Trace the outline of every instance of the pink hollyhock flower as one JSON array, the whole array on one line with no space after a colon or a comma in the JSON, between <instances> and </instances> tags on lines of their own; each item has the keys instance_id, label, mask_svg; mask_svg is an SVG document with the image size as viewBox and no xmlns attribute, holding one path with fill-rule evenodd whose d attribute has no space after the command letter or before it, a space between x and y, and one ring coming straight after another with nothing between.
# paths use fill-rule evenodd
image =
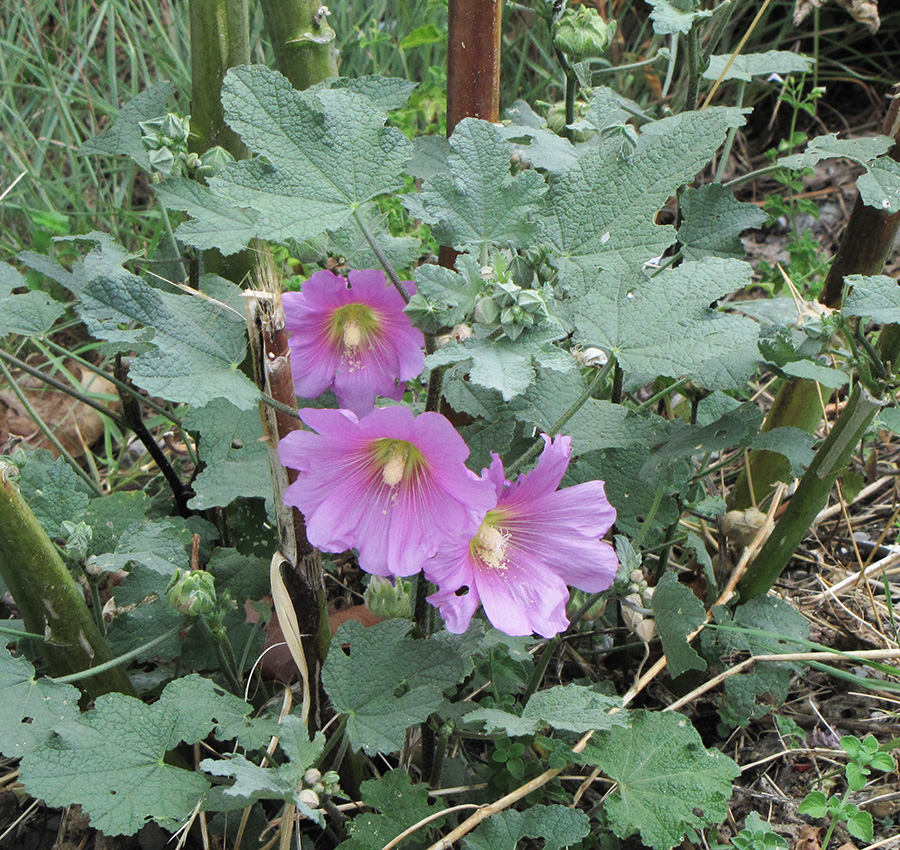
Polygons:
<instances>
[{"instance_id":1,"label":"pink hollyhock flower","mask_svg":"<svg viewBox=\"0 0 900 850\"><path fill-rule=\"evenodd\" d=\"M333 389L341 406L363 417L372 411L376 395L401 400L406 382L422 373L424 361L424 337L403 311L405 304L399 292L388 283L380 270L350 271L348 281L324 269L312 275L304 284L301 292L285 292L282 297L291 353L292 371L297 395L307 398L315 398L329 388ZM415 292L412 282L406 283Z\"/></svg>"},{"instance_id":2,"label":"pink hollyhock flower","mask_svg":"<svg viewBox=\"0 0 900 850\"><path fill-rule=\"evenodd\" d=\"M301 409L301 420L316 431L296 431L286 436L278 446L283 465L298 470L297 480L285 490L285 503L300 509L306 518L308 541L323 551L339 552L356 547L361 568L373 574L407 576L418 572L440 545L469 539L495 500L491 485L466 469L464 462L470 451L446 417L429 411L416 417L405 407L378 408L360 420L349 410Z\"/></svg>"},{"instance_id":3,"label":"pink hollyhock flower","mask_svg":"<svg viewBox=\"0 0 900 850\"><path fill-rule=\"evenodd\" d=\"M549 638L569 626L565 610L569 594L567 584L592 593L608 588L614 579L618 564L613 548L600 538L611 528L617 514L606 498L602 481L592 481L557 490L569 463L571 437L550 438L544 434L545 447L534 469L511 483L505 479L503 465L497 454L483 476L495 486L495 502L471 540L448 543L425 566L426 577L440 587L428 600L438 606L450 632L464 633L480 601L488 618L496 628L510 635L529 635L534 632Z\"/></svg>"}]
</instances>

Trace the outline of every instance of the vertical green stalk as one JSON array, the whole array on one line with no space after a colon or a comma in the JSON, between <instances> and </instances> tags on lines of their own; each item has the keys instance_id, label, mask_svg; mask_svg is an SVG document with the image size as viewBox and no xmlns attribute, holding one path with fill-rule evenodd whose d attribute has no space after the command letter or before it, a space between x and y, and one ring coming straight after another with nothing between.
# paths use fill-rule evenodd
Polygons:
<instances>
[{"instance_id":1,"label":"vertical green stalk","mask_svg":"<svg viewBox=\"0 0 900 850\"><path fill-rule=\"evenodd\" d=\"M877 411L884 405L883 401L875 398L858 383L843 410L803 476L785 511L737 587L743 601L766 593L776 581L807 533L818 513L824 506L838 476L845 470L851 455Z\"/></svg>"},{"instance_id":2,"label":"vertical green stalk","mask_svg":"<svg viewBox=\"0 0 900 850\"><path fill-rule=\"evenodd\" d=\"M250 63L249 38L249 17L247 0L190 0L189 7L190 17L192 92L191 149L199 154L215 146L222 146L237 159L246 156L247 151L240 137L225 123L221 97L222 84L225 74L230 67Z\"/></svg>"},{"instance_id":3,"label":"vertical green stalk","mask_svg":"<svg viewBox=\"0 0 900 850\"><path fill-rule=\"evenodd\" d=\"M699 27L696 20L686 36L687 49L688 83L684 111L691 111L697 109L699 98L699 86L702 70L703 61L700 48Z\"/></svg>"},{"instance_id":4,"label":"vertical green stalk","mask_svg":"<svg viewBox=\"0 0 900 850\"><path fill-rule=\"evenodd\" d=\"M12 464L2 464L0 468L0 573L18 608L27 631L46 636L41 650L53 673L62 676L80 672L111 660L113 656L86 603L81 589L72 577L50 539L10 478ZM93 697L112 691L135 694L130 681L122 668L116 667L84 679L85 690Z\"/></svg>"},{"instance_id":5,"label":"vertical green stalk","mask_svg":"<svg viewBox=\"0 0 900 850\"><path fill-rule=\"evenodd\" d=\"M337 52L334 47L335 32L328 24L326 8L317 0L261 0L265 24L273 48L277 69L286 76L295 89L302 90L338 74L337 63Z\"/></svg>"},{"instance_id":6,"label":"vertical green stalk","mask_svg":"<svg viewBox=\"0 0 900 850\"><path fill-rule=\"evenodd\" d=\"M246 158L248 151L240 136L226 124L221 99L222 84L228 68L250 62L248 0L189 0L191 51L192 95L191 135L189 141L190 151L199 154L219 145L237 159ZM237 283L245 279L252 265L252 258L246 251L224 258L215 248L202 253L206 271L217 273ZM195 255L190 264L191 285L196 289L201 268L199 256Z\"/></svg>"}]
</instances>

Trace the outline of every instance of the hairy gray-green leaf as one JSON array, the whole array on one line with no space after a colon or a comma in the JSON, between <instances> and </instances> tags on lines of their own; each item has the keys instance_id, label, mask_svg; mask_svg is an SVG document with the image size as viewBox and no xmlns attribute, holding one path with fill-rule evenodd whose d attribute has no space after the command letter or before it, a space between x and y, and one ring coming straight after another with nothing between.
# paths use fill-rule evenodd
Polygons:
<instances>
[{"instance_id":1,"label":"hairy gray-green leaf","mask_svg":"<svg viewBox=\"0 0 900 850\"><path fill-rule=\"evenodd\" d=\"M80 805L91 821L91 825L109 835L134 834L151 818L171 830L185 819L210 786L201 774L166 763L166 753L182 742L193 745L207 736L216 726L215 716L232 702L209 682L193 675L169 684L158 701L150 706L137 699L120 694L107 694L98 698L93 709L57 727L55 736L26 755L22 762L20 777L28 792L54 806Z\"/></svg>"},{"instance_id":2,"label":"hairy gray-green leaf","mask_svg":"<svg viewBox=\"0 0 900 850\"><path fill-rule=\"evenodd\" d=\"M768 76L772 74L785 75L792 73L806 73L815 62L814 58L787 51L771 50L762 53L734 54L711 55L709 59L709 65L702 75L705 79L718 80L726 65L733 59L723 80L740 80L748 82L755 76Z\"/></svg>"},{"instance_id":3,"label":"hairy gray-green leaf","mask_svg":"<svg viewBox=\"0 0 900 850\"><path fill-rule=\"evenodd\" d=\"M98 569L110 571L124 568L130 563L137 563L164 575L172 575L176 568L188 569L187 546L191 543L192 532L180 518L168 518L161 520L135 524L119 538L115 552L102 554L92 559L92 565Z\"/></svg>"},{"instance_id":4,"label":"hairy gray-green leaf","mask_svg":"<svg viewBox=\"0 0 900 850\"><path fill-rule=\"evenodd\" d=\"M368 204L360 208L359 212L370 233L392 266L398 270L411 265L418 259L422 252L420 241L413 236L392 236L387 225L387 215L379 213L374 204ZM380 268L380 262L368 241L356 222L349 222L341 228L329 231L325 246L328 253L343 258L347 265L354 269Z\"/></svg>"},{"instance_id":5,"label":"hairy gray-green leaf","mask_svg":"<svg viewBox=\"0 0 900 850\"><path fill-rule=\"evenodd\" d=\"M658 850L669 850L681 841L689 828L699 829L719 823L725 818L732 789L731 780L740 773L739 765L715 749L706 750L699 735L687 719L679 714L638 710L629 713L630 726L597 733L576 760L597 766L618 785L606 800L605 809L609 825L618 837L625 838L639 831L643 844Z\"/></svg>"},{"instance_id":6,"label":"hairy gray-green leaf","mask_svg":"<svg viewBox=\"0 0 900 850\"><path fill-rule=\"evenodd\" d=\"M149 285L139 277L120 269L116 275L102 274L89 280L80 292L79 311L92 335L144 351L132 361L129 374L134 382L152 394L177 402L187 402L201 406L213 399L225 397L242 410L255 406L259 391L239 369L246 353L246 325L242 317L198 296L168 293ZM133 322L142 326L134 330Z\"/></svg>"},{"instance_id":7,"label":"hairy gray-green leaf","mask_svg":"<svg viewBox=\"0 0 900 850\"><path fill-rule=\"evenodd\" d=\"M465 666L458 652L446 642L435 639L413 640L406 637L413 623L403 620L388 620L366 629L357 621L349 621L341 626L334 639L334 647L323 668L323 684L336 710L348 715L347 732L352 746L363 748L367 753L400 751L408 725L425 720L443 701L442 690L457 683ZM349 657L340 647L346 643L351 644Z\"/></svg>"},{"instance_id":8,"label":"hairy gray-green leaf","mask_svg":"<svg viewBox=\"0 0 900 850\"><path fill-rule=\"evenodd\" d=\"M781 371L792 376L815 381L830 389L838 389L848 382L848 376L839 370L822 366L810 360L802 359L787 363L781 367Z\"/></svg>"},{"instance_id":9,"label":"hairy gray-green leaf","mask_svg":"<svg viewBox=\"0 0 900 850\"><path fill-rule=\"evenodd\" d=\"M687 641L686 637L705 621L705 613L704 606L688 587L680 583L674 573L666 572L656 586L652 599L652 608L657 629L668 664L670 675L675 679L687 670L705 670L707 666L706 662Z\"/></svg>"},{"instance_id":10,"label":"hairy gray-green leaf","mask_svg":"<svg viewBox=\"0 0 900 850\"><path fill-rule=\"evenodd\" d=\"M848 290L843 299L842 309L843 315L868 317L877 322L886 324L900 322L900 286L896 280L886 275L865 276L861 275L848 275L845 280Z\"/></svg>"},{"instance_id":11,"label":"hairy gray-green leaf","mask_svg":"<svg viewBox=\"0 0 900 850\"><path fill-rule=\"evenodd\" d=\"M576 162L577 154L574 145L567 139L542 126L537 127L523 126L512 124L499 128L502 135L510 144L511 151L521 159L529 163L535 168L554 173L565 170Z\"/></svg>"},{"instance_id":12,"label":"hairy gray-green leaf","mask_svg":"<svg viewBox=\"0 0 900 850\"><path fill-rule=\"evenodd\" d=\"M585 344L599 347L616 357L622 369L643 375L692 378L711 388L733 388L741 385L753 371L759 359L756 346L760 326L751 320L710 309L709 303L749 283L750 266L737 260L708 257L701 261L684 263L676 268L664 271L649 279L628 275L602 274L595 288L574 302L574 318L578 339Z\"/></svg>"},{"instance_id":13,"label":"hairy gray-green leaf","mask_svg":"<svg viewBox=\"0 0 900 850\"><path fill-rule=\"evenodd\" d=\"M894 214L900 211L900 164L893 160L886 157L881 157L867 164L868 171L857 179L857 188L864 204L874 207L890 214Z\"/></svg>"},{"instance_id":14,"label":"hairy gray-green leaf","mask_svg":"<svg viewBox=\"0 0 900 850\"><path fill-rule=\"evenodd\" d=\"M344 89L367 98L376 109L387 111L400 108L405 104L416 87L417 83L398 77L388 77L377 75L367 75L360 77L344 77L330 78L312 87L306 91L315 91L319 89Z\"/></svg>"},{"instance_id":15,"label":"hairy gray-green leaf","mask_svg":"<svg viewBox=\"0 0 900 850\"><path fill-rule=\"evenodd\" d=\"M810 139L804 152L779 158L776 164L793 169L811 167L821 160L832 158L847 158L863 164L887 152L893 144L893 139L885 135L880 135L850 139L838 139L836 134L830 133Z\"/></svg>"},{"instance_id":16,"label":"hairy gray-green leaf","mask_svg":"<svg viewBox=\"0 0 900 850\"><path fill-rule=\"evenodd\" d=\"M25 278L14 268L6 263L0 263L0 335L13 334L34 337L42 336L48 332L54 323L64 312L65 306L44 293L33 291L17 294L12 293L12 289L26 286Z\"/></svg>"},{"instance_id":17,"label":"hairy gray-green leaf","mask_svg":"<svg viewBox=\"0 0 900 850\"><path fill-rule=\"evenodd\" d=\"M0 702L0 752L9 758L20 758L45 742L57 727L71 721L78 716L79 691L71 685L58 684L49 679L34 679L34 667L24 658L11 656L5 648L0 648L0 690L3 696Z\"/></svg>"},{"instance_id":18,"label":"hairy gray-green leaf","mask_svg":"<svg viewBox=\"0 0 900 850\"><path fill-rule=\"evenodd\" d=\"M500 729L513 736L532 734L545 725L560 730L581 734L592 729L606 729L627 723L627 714L623 712L609 713L614 708L621 708L621 699L600 694L588 687L573 684L558 686L536 692L529 700L520 716L493 709L478 709L466 715L466 721L484 721L486 731L491 732Z\"/></svg>"},{"instance_id":19,"label":"hairy gray-green leaf","mask_svg":"<svg viewBox=\"0 0 900 850\"><path fill-rule=\"evenodd\" d=\"M215 399L203 407L191 410L182 418L186 428L200 432L199 455L204 467L193 483L194 496L188 505L197 510L226 506L239 497L273 499L273 494L268 462L268 449L263 441L259 414L257 409L241 410L225 399Z\"/></svg>"},{"instance_id":20,"label":"hairy gray-green leaf","mask_svg":"<svg viewBox=\"0 0 900 850\"><path fill-rule=\"evenodd\" d=\"M159 83L140 93L120 108L111 127L91 139L83 142L79 150L84 154L127 155L146 170L150 170L149 157L142 140L143 133L138 122L158 117L167 111L166 106L175 91L175 86L168 81Z\"/></svg>"},{"instance_id":21,"label":"hairy gray-green leaf","mask_svg":"<svg viewBox=\"0 0 900 850\"><path fill-rule=\"evenodd\" d=\"M655 224L655 216L660 208L681 185L691 180L708 161L722 142L728 129L742 125L745 117L740 109L716 107L700 112L687 112L644 125L634 152L624 156L616 139L604 139L581 155L576 164L552 180L540 214L544 237L560 255L560 282L572 294L583 294L595 285L599 268L620 275L624 272L638 270L643 263L661 254L676 238L672 226Z\"/></svg>"},{"instance_id":22,"label":"hairy gray-green leaf","mask_svg":"<svg viewBox=\"0 0 900 850\"><path fill-rule=\"evenodd\" d=\"M236 782L223 790L225 795L241 797L248 801L260 799L275 799L293 803L303 815L310 818L320 826L325 825L322 811L310 807L297 793L303 788L302 778L304 774L320 756L325 745L325 737L320 731L311 742L300 718L288 714L280 725L272 723L272 734L279 735L279 741L289 760L285 763L272 767L260 767L237 753L226 759L205 759L200 764L201 769L214 776L232 777Z\"/></svg>"},{"instance_id":23,"label":"hairy gray-green leaf","mask_svg":"<svg viewBox=\"0 0 900 850\"><path fill-rule=\"evenodd\" d=\"M684 257L689 260L697 260L707 256L743 259L746 253L739 237L743 231L760 226L766 219L765 213L753 204L738 202L731 191L721 184L709 184L698 189L688 188L682 194L680 204L683 221L678 230L678 237Z\"/></svg>"},{"instance_id":24,"label":"hairy gray-green leaf","mask_svg":"<svg viewBox=\"0 0 900 850\"><path fill-rule=\"evenodd\" d=\"M157 195L166 208L184 211L194 217L182 223L175 231L176 236L185 243L201 250L215 248L225 255L231 255L243 249L256 234L256 214L253 210L243 209L225 203L206 186L197 181L175 177L155 186Z\"/></svg>"},{"instance_id":25,"label":"hairy gray-green leaf","mask_svg":"<svg viewBox=\"0 0 900 850\"><path fill-rule=\"evenodd\" d=\"M412 152L411 144L397 128L385 127L386 114L372 98L349 87L318 87L302 92L295 91L285 77L262 65L231 67L224 81L222 99L227 121L260 157L230 164L209 182L214 193L229 205L257 210L257 234L264 238L279 240L314 238L324 231L341 227L361 203L402 186L401 174Z\"/></svg>"},{"instance_id":26,"label":"hairy gray-green leaf","mask_svg":"<svg viewBox=\"0 0 900 850\"><path fill-rule=\"evenodd\" d=\"M747 402L725 413L721 417L706 425L687 426L682 423L673 423L666 441L654 449L643 470L644 474L661 478L674 459L694 457L734 447L745 448L757 433L762 422L762 414L754 403Z\"/></svg>"},{"instance_id":27,"label":"hairy gray-green leaf","mask_svg":"<svg viewBox=\"0 0 900 850\"><path fill-rule=\"evenodd\" d=\"M571 464L563 483L567 485L600 479L606 483L606 495L617 510L617 529L636 538L643 537L645 544L652 545L661 541L661 532L679 517L679 509L671 494L684 494L693 471L689 461L677 461L671 464L664 477L659 479L643 476L642 471L649 455L650 447L637 443L626 447L593 451L575 458ZM662 493L650 526L652 507Z\"/></svg>"},{"instance_id":28,"label":"hairy gray-green leaf","mask_svg":"<svg viewBox=\"0 0 900 850\"><path fill-rule=\"evenodd\" d=\"M633 445L652 445L660 440L665 426L658 417L643 416L611 402L589 398L564 427L562 432L573 437L573 450L580 454L598 449L623 447ZM587 385L580 373L545 369L540 370L536 383L522 397L515 400L508 410L519 420L536 425L541 431L548 432L586 389Z\"/></svg>"},{"instance_id":29,"label":"hairy gray-green leaf","mask_svg":"<svg viewBox=\"0 0 900 850\"><path fill-rule=\"evenodd\" d=\"M40 483L39 489L35 490L29 501L31 508L51 538L59 537L61 523L65 521L77 522L82 519L90 498L80 489L78 476L62 458L58 458L46 471Z\"/></svg>"},{"instance_id":30,"label":"hairy gray-green leaf","mask_svg":"<svg viewBox=\"0 0 900 850\"><path fill-rule=\"evenodd\" d=\"M791 464L791 475L796 476L801 475L812 460L815 454L812 448L815 442L815 438L803 430L790 426L781 426L768 431L758 433L751 442L751 447L756 450L762 450L778 452L788 458Z\"/></svg>"},{"instance_id":31,"label":"hairy gray-green leaf","mask_svg":"<svg viewBox=\"0 0 900 850\"><path fill-rule=\"evenodd\" d=\"M714 12L707 10L700 10L696 0L645 0L649 4L655 8L650 14L654 31L658 34L672 34L678 32L687 34L695 24L698 19L711 16Z\"/></svg>"},{"instance_id":32,"label":"hairy gray-green leaf","mask_svg":"<svg viewBox=\"0 0 900 850\"><path fill-rule=\"evenodd\" d=\"M483 339L471 338L463 344L452 341L426 358L426 368L432 368L453 363L470 362L469 374L470 380L484 387L500 391L504 400L509 400L523 393L533 382L535 374L530 347L524 344L507 340L493 341Z\"/></svg>"},{"instance_id":33,"label":"hairy gray-green leaf","mask_svg":"<svg viewBox=\"0 0 900 850\"><path fill-rule=\"evenodd\" d=\"M522 812L511 810L501 812L483 823L464 839L464 846L469 850L514 850L523 838L544 839L544 850L560 850L584 839L590 831L590 820L583 811L560 805L536 805Z\"/></svg>"},{"instance_id":34,"label":"hairy gray-green leaf","mask_svg":"<svg viewBox=\"0 0 900 850\"><path fill-rule=\"evenodd\" d=\"M534 242L536 206L546 191L546 185L542 176L534 170L523 170L514 175L510 175L510 150L500 129L489 122L467 117L457 125L450 139L449 174L436 174L426 181L421 194L401 196L403 203L414 215L433 225L433 233L440 244L453 247L458 250L475 249L487 244L524 247Z\"/></svg>"}]
</instances>

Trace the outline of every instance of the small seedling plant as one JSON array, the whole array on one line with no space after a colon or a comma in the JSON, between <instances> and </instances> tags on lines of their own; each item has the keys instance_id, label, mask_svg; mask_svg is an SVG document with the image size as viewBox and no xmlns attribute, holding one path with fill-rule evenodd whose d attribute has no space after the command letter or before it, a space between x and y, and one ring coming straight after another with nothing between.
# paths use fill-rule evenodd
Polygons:
<instances>
[{"instance_id":1,"label":"small seedling plant","mask_svg":"<svg viewBox=\"0 0 900 850\"><path fill-rule=\"evenodd\" d=\"M445 836L491 850L541 838L549 849L632 838L662 850L724 820L739 765L702 738L685 714L633 703L665 668L674 682L760 655L758 667L730 677L719 698L723 723L747 726L787 697L794 666L773 656L807 644L807 621L786 602L765 595L813 520L786 512L759 562L730 577L710 558L697 521L718 522L727 506L713 474L750 447L784 455L813 497L792 500L814 512L892 389L896 341L886 330L874 341L868 323L890 326L900 318L900 294L891 278L856 276L828 333L757 305L721 305L754 280L738 236L761 221L759 210L707 175L716 152L744 126L747 109L722 104L663 115L591 82L589 60L570 61L557 39L567 91L584 97L584 116L560 136L526 103L500 123L465 117L448 138L407 136L413 82L391 77L330 77L299 92L279 71L257 63L230 67L220 91L225 120L246 151L189 150L193 132L171 84L159 83L123 106L107 131L81 145L83 156L130 158L152 185L174 254L163 255L169 278L97 227L0 266L0 368L11 383L32 350L55 350L58 328L75 322L113 372L116 409L80 393L145 452L134 476L105 481L66 452L16 451L0 467L0 568L20 615L2 623L0 752L18 760L24 791L54 807L78 806L107 835L135 835L151 820L170 832L213 832L228 846L296 835L322 849L373 850ZM781 377L801 374L851 394L823 446L794 427L766 431L747 387L762 368ZM795 170L832 156L852 157L867 169L859 189L868 205L900 210L900 176L886 136L847 140L825 135L776 163ZM657 34L686 36L690 108L707 67L729 80L725 57L697 52L706 11L657 0L651 18ZM365 599L368 618L350 618L330 634L325 587ZM851 790L887 761L866 740L847 746ZM746 77L797 71L798 57L753 53L731 72ZM864 827L862 815L822 797L821 813ZM672 224L657 224L661 208L678 196L680 212ZM619 675L605 661L630 654Z\"/></svg>"},{"instance_id":2,"label":"small seedling plant","mask_svg":"<svg viewBox=\"0 0 900 850\"><path fill-rule=\"evenodd\" d=\"M811 791L798 807L798 812L817 819L828 819L828 828L820 846L826 850L836 825L841 822L852 837L868 843L873 842L873 816L868 812L860 810L857 805L849 801L850 795L865 788L873 771L889 772L895 769L894 760L890 753L880 749L876 738L870 734L861 740L853 735L841 737L840 745L849 758L844 770L848 788L842 796L828 795L821 791Z\"/></svg>"}]
</instances>

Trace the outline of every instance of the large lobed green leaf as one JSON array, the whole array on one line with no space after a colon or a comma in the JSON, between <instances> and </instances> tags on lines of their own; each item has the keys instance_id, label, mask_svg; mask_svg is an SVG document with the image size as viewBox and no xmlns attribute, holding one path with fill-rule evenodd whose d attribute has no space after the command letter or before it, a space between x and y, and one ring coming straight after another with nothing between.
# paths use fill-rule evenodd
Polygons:
<instances>
[{"instance_id":1,"label":"large lobed green leaf","mask_svg":"<svg viewBox=\"0 0 900 850\"><path fill-rule=\"evenodd\" d=\"M638 711L629 712L630 725L597 733L576 760L598 766L607 776L617 782L617 787L606 800L606 813L610 827L619 837L624 838L638 832L644 844L657 850L669 850L680 842L689 828L701 828L722 822L727 813L727 802L731 795L731 781L741 771L734 761L716 750L707 750L688 719L675 713Z\"/></svg>"},{"instance_id":2,"label":"large lobed green leaf","mask_svg":"<svg viewBox=\"0 0 900 850\"><path fill-rule=\"evenodd\" d=\"M385 126L386 110L409 90L375 78L314 87L303 92L295 91L285 77L261 64L230 68L224 80L222 99L227 121L259 157L230 164L209 182L213 195L227 207L254 210L256 236L276 240L315 238L326 230L340 228L359 205L379 195L402 187L401 173L412 153L412 145L399 130ZM191 208L198 220L179 235L218 246L214 237L215 225L228 211L216 206L209 218L203 209ZM243 229L231 223L222 242L228 249L233 250ZM180 190L184 206L191 202Z\"/></svg>"},{"instance_id":3,"label":"large lobed green leaf","mask_svg":"<svg viewBox=\"0 0 900 850\"><path fill-rule=\"evenodd\" d=\"M601 274L591 291L575 300L573 309L578 341L599 347L616 357L624 371L650 376L689 377L709 387L726 389L740 386L754 370L759 359L756 343L760 325L747 318L717 312L708 306L715 300L750 283L750 267L743 262L710 256L699 262L688 262L648 279L640 274Z\"/></svg>"},{"instance_id":4,"label":"large lobed green leaf","mask_svg":"<svg viewBox=\"0 0 900 850\"><path fill-rule=\"evenodd\" d=\"M394 619L366 628L353 619L341 626L334 638L332 649L323 668L322 681L335 709L348 715L347 731L351 744L367 753L400 751L409 725L424 720L442 704L444 689L457 683L465 673L464 658L451 642L438 636L425 640L414 640L406 637L412 626L410 621ZM349 642L349 656L340 646Z\"/></svg>"},{"instance_id":5,"label":"large lobed green leaf","mask_svg":"<svg viewBox=\"0 0 900 850\"><path fill-rule=\"evenodd\" d=\"M171 682L154 705L120 694L107 694L98 698L93 709L76 718L55 724L55 736L34 748L22 761L20 778L28 792L54 806L80 805L95 827L108 835L135 834L150 818L171 829L185 819L210 786L202 775L166 762L167 753L182 742L192 744L201 741L217 727L217 718L232 718L238 705L250 709L243 701L220 690L210 681L194 675Z\"/></svg>"},{"instance_id":6,"label":"large lobed green leaf","mask_svg":"<svg viewBox=\"0 0 900 850\"><path fill-rule=\"evenodd\" d=\"M0 263L0 335L15 334L26 336L42 336L49 331L52 326L65 310L65 306L44 293L33 291L16 294L11 293L13 289L27 286L24 277L15 269L7 263Z\"/></svg>"},{"instance_id":7,"label":"large lobed green leaf","mask_svg":"<svg viewBox=\"0 0 900 850\"><path fill-rule=\"evenodd\" d=\"M534 170L523 170L514 175L510 175L510 149L500 128L489 122L467 117L457 125L451 137L447 173L437 173L426 181L422 194L403 196L404 205L416 216L433 225L433 232L439 243L461 250L477 250L480 246L490 244L506 246L525 247L533 242L536 228L534 217L538 203L546 191L546 185L542 176Z\"/></svg>"},{"instance_id":8,"label":"large lobed green leaf","mask_svg":"<svg viewBox=\"0 0 900 850\"><path fill-rule=\"evenodd\" d=\"M680 186L692 180L721 144L728 129L743 124L745 115L741 109L720 107L665 118L645 126L633 151L625 154L616 138L603 139L579 158L576 164L552 179L540 213L544 239L554 247L560 256L560 281L571 294L583 294L594 285L599 269L619 274L639 269L643 263L661 254L676 238L672 226L655 224L655 217L659 209Z\"/></svg>"}]
</instances>

